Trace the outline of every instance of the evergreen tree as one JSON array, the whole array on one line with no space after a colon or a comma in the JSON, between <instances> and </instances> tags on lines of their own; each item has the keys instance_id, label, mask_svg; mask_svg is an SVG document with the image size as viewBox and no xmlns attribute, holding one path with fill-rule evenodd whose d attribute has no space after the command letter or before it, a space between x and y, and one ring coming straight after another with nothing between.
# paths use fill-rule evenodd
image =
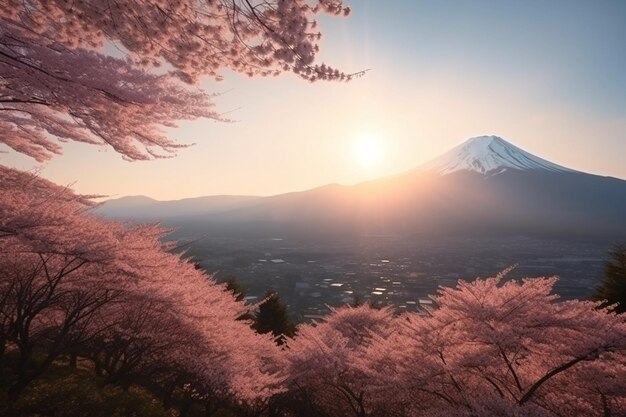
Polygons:
<instances>
[{"instance_id":1,"label":"evergreen tree","mask_svg":"<svg viewBox=\"0 0 626 417\"><path fill-rule=\"evenodd\" d=\"M278 345L284 343L285 337L293 337L296 332L296 326L289 317L286 306L281 300L277 293L271 290L266 293L266 300L260 304L258 311L255 315L253 327L257 332L262 334L271 332L276 338Z\"/></svg>"},{"instance_id":2,"label":"evergreen tree","mask_svg":"<svg viewBox=\"0 0 626 417\"><path fill-rule=\"evenodd\" d=\"M615 245L610 252L610 259L606 262L604 270L604 279L597 289L593 297L596 300L606 300L605 305L617 304L614 310L618 313L622 313L626 312L626 245Z\"/></svg>"},{"instance_id":3,"label":"evergreen tree","mask_svg":"<svg viewBox=\"0 0 626 417\"><path fill-rule=\"evenodd\" d=\"M238 281L236 276L232 274L227 274L224 278L219 281L225 283L227 290L233 293L234 297L235 297L236 301L243 301L245 296L245 291L242 285Z\"/></svg>"}]
</instances>

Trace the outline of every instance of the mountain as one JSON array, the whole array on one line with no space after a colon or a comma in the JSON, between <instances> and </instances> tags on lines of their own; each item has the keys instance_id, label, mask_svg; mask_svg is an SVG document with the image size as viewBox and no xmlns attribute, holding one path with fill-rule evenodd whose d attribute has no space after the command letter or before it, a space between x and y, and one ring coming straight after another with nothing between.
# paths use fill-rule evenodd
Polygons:
<instances>
[{"instance_id":1,"label":"mountain","mask_svg":"<svg viewBox=\"0 0 626 417\"><path fill-rule=\"evenodd\" d=\"M441 174L447 174L458 171L472 171L487 175L496 175L508 169L525 170L543 170L555 172L576 172L533 155L496 136L480 136L468 140L419 168L425 171L434 171Z\"/></svg>"},{"instance_id":2,"label":"mountain","mask_svg":"<svg viewBox=\"0 0 626 417\"><path fill-rule=\"evenodd\" d=\"M533 155L496 136L481 136L468 140L437 158L409 172L351 186L329 185L305 191L261 198L247 197L212 197L225 199L221 204L211 200L202 208L201 199L188 202L190 209L173 211L180 202L163 202L155 204L160 208L150 210L151 216L159 212L167 223L177 227L182 235L205 233L224 236L251 236L262 237L287 236L295 238L344 239L366 236L460 235L464 236L493 235L499 236L520 235L549 237L562 236L609 236L613 238L626 236L626 181L589 174L563 167ZM130 212L137 213L142 207L134 206Z\"/></svg>"},{"instance_id":3,"label":"mountain","mask_svg":"<svg viewBox=\"0 0 626 417\"><path fill-rule=\"evenodd\" d=\"M137 220L141 221L150 220L163 220L167 221L194 216L204 216L243 207L256 201L260 197L248 196L234 196L220 195L168 201L159 201L143 196L131 196L108 200L95 207L94 212L105 217Z\"/></svg>"}]
</instances>

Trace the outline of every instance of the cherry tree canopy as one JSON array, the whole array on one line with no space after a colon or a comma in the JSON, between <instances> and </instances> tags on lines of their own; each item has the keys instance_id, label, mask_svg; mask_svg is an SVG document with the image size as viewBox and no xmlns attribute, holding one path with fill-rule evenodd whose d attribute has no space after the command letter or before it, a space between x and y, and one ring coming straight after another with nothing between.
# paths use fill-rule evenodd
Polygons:
<instances>
[{"instance_id":1,"label":"cherry tree canopy","mask_svg":"<svg viewBox=\"0 0 626 417\"><path fill-rule=\"evenodd\" d=\"M468 416L490 415L509 416L598 416L623 415L626 411L625 357L626 349L626 324L623 318L605 309L598 309L599 303L584 301L561 301L551 291L556 278L503 282L502 276L471 282L459 282L456 288L442 288L434 300L439 306L424 317L409 313L396 323L402 325L392 336L370 346L362 367L379 386L376 390L380 398L393 398L395 403L413 410L414 415L445 416L449 415Z\"/></svg>"},{"instance_id":2,"label":"cherry tree canopy","mask_svg":"<svg viewBox=\"0 0 626 417\"><path fill-rule=\"evenodd\" d=\"M390 308L373 309L368 306L345 307L334 310L323 322L300 326L296 338L287 342L288 348L285 352L285 361L289 376L287 384L293 395L300 395L300 401L312 401L311 406L318 406L336 416L362 416L370 414L384 416L385 401L376 401L371 396L371 387L375 380L371 378L368 367L373 364L366 358L368 349L375 340L383 340L395 331L399 325Z\"/></svg>"},{"instance_id":3,"label":"cherry tree canopy","mask_svg":"<svg viewBox=\"0 0 626 417\"><path fill-rule=\"evenodd\" d=\"M221 80L221 71L227 69L253 76L272 76L288 70L307 80L347 80L353 76L315 62L321 35L314 19L317 14L346 15L350 12L339 0L218 1L214 0L148 1L144 0L92 1L37 0L29 1L8 0L0 3L0 142L39 161L43 161L62 151L58 141L72 140L93 144L108 145L128 160L138 160L166 156L181 146L164 135L163 128L175 126L176 121L201 117L224 120L212 105L211 96L179 82L191 83L206 75ZM103 55L102 50L107 42L117 46L124 58ZM149 68L163 66L156 76Z\"/></svg>"},{"instance_id":4,"label":"cherry tree canopy","mask_svg":"<svg viewBox=\"0 0 626 417\"><path fill-rule=\"evenodd\" d=\"M81 345L98 336L127 338L131 328L138 331L133 336L141 339L142 348L154 349L139 358L145 363L156 358L188 376L195 384L193 388L202 392L218 391L245 400L265 398L279 390L282 379L278 374L277 361L278 349L269 335L257 335L246 321L237 320L248 308L235 300L232 294L178 255L168 252L169 245L160 242L166 231L154 225L130 225L100 219L88 213L89 200L39 177L0 166L0 347L10 346L18 350L20 357L19 377L14 386L16 394L41 373L70 345ZM29 365L34 350L45 352L46 360L35 368ZM141 326L133 321L141 313ZM139 312L137 307L150 306Z\"/></svg>"}]
</instances>

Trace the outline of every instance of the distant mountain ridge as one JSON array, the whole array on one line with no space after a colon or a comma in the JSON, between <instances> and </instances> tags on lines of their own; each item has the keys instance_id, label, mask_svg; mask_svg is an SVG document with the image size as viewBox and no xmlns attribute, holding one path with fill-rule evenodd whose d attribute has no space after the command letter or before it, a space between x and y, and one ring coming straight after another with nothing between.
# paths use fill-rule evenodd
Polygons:
<instances>
[{"instance_id":1,"label":"distant mountain ridge","mask_svg":"<svg viewBox=\"0 0 626 417\"><path fill-rule=\"evenodd\" d=\"M238 196L220 195L218 196L208 196L165 201L160 201L144 196L131 196L108 200L96 207L94 211L98 214L108 217L141 220L154 220L175 218L189 216L204 215L239 208L251 203L260 198L253 196Z\"/></svg>"},{"instance_id":2,"label":"distant mountain ridge","mask_svg":"<svg viewBox=\"0 0 626 417\"><path fill-rule=\"evenodd\" d=\"M220 196L165 202L132 199L107 202L99 208L99 213L111 217L144 220L160 219L179 230L182 235L205 233L223 236L254 236L258 237L289 236L300 238L350 239L354 237L378 235L410 236L422 234L471 235L611 236L615 238L626 238L626 180L588 174L558 165L533 155L496 136L482 136L470 139L439 157L409 172L351 186L329 185L305 191L266 197Z\"/></svg>"}]
</instances>

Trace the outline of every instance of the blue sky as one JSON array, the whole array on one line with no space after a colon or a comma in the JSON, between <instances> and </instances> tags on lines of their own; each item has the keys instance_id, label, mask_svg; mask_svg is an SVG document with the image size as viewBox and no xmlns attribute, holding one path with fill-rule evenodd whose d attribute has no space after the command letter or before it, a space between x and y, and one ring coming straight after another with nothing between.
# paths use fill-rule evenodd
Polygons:
<instances>
[{"instance_id":1,"label":"blue sky","mask_svg":"<svg viewBox=\"0 0 626 417\"><path fill-rule=\"evenodd\" d=\"M201 86L212 92L228 91L216 101L221 111L239 109L229 114L238 121L228 124L200 121L184 123L170 135L195 146L181 151L175 159L136 163L125 162L113 152L79 144L68 144L64 155L42 166L43 175L58 183L73 184L78 191L116 196L142 194L161 199L168 199L215 194L243 194L266 195L309 188L328 183L352 183L408 170L432 158L469 137L494 133L537 155L572 168L626 179L626 1L451 0L359 1L348 2L354 10L349 19L323 18L320 25L324 33L321 60L347 71L371 69L366 76L349 83L307 83L288 75L273 79L249 79L228 73L221 84L206 80ZM365 137L376 138L380 155L375 165L365 166L354 159L354 147ZM10 154L2 156L9 164L24 168L39 166L26 158Z\"/></svg>"}]
</instances>

